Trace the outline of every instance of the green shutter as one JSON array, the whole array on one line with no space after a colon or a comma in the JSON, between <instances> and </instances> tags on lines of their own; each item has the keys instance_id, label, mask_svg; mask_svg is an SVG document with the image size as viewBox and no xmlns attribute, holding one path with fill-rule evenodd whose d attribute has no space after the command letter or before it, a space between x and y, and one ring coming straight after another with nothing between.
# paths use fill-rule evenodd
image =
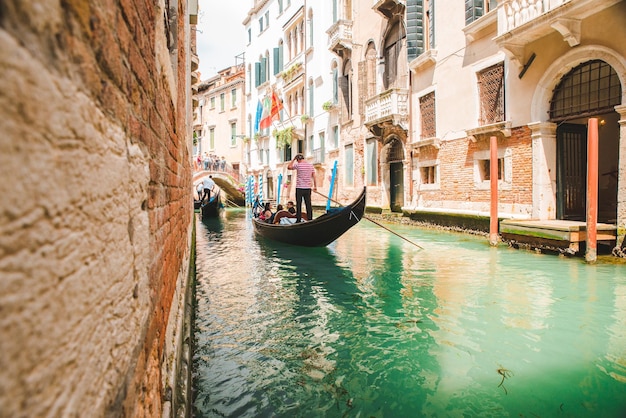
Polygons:
<instances>
[{"instance_id":1,"label":"green shutter","mask_svg":"<svg viewBox=\"0 0 626 418\"><path fill-rule=\"evenodd\" d=\"M424 16L423 5L423 0L407 0L406 12L407 20L406 28L407 48L407 57L409 62L417 57L424 52L424 24L423 20Z\"/></svg>"},{"instance_id":2,"label":"green shutter","mask_svg":"<svg viewBox=\"0 0 626 418\"><path fill-rule=\"evenodd\" d=\"M258 87L261 83L261 64L260 62L256 62L255 65L255 87Z\"/></svg>"},{"instance_id":3,"label":"green shutter","mask_svg":"<svg viewBox=\"0 0 626 418\"><path fill-rule=\"evenodd\" d=\"M261 59L261 67L260 72L261 78L260 76L261 83L259 84L263 83L268 80L267 67L267 57L266 59L265 57Z\"/></svg>"},{"instance_id":4,"label":"green shutter","mask_svg":"<svg viewBox=\"0 0 626 418\"><path fill-rule=\"evenodd\" d=\"M429 22L429 47L432 49L436 48L435 47L435 0L430 0L429 5L429 18L428 16Z\"/></svg>"},{"instance_id":5,"label":"green shutter","mask_svg":"<svg viewBox=\"0 0 626 418\"><path fill-rule=\"evenodd\" d=\"M274 48L273 49L273 75L279 74L280 70L280 52L278 47Z\"/></svg>"}]
</instances>

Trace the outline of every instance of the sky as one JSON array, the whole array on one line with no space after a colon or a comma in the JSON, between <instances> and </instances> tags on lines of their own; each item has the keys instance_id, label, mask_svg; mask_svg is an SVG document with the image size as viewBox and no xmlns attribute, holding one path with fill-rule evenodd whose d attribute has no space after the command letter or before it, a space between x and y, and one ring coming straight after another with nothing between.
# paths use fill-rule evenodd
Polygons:
<instances>
[{"instance_id":1,"label":"sky","mask_svg":"<svg viewBox=\"0 0 626 418\"><path fill-rule=\"evenodd\" d=\"M202 81L206 80L221 70L236 64L235 56L244 52L246 41L246 31L242 23L251 7L252 2L248 0L199 0L199 10L197 30L197 52L200 60L199 67Z\"/></svg>"}]
</instances>

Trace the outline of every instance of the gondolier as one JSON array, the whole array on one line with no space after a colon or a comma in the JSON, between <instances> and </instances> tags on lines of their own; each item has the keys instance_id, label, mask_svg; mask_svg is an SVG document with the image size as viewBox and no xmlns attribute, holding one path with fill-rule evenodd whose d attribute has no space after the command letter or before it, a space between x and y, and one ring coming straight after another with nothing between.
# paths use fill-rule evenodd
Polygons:
<instances>
[{"instance_id":1,"label":"gondolier","mask_svg":"<svg viewBox=\"0 0 626 418\"><path fill-rule=\"evenodd\" d=\"M290 170L297 170L296 187L296 222L300 222L302 217L302 201L304 200L308 220L313 220L313 213L311 199L311 190L317 191L315 175L315 169L312 164L305 160L303 154L297 154L287 167Z\"/></svg>"}]
</instances>

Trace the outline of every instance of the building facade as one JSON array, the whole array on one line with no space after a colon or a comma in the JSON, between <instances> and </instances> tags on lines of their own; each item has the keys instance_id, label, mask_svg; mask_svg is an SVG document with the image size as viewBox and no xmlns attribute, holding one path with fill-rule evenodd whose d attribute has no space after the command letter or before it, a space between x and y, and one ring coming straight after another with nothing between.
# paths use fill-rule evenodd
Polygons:
<instances>
[{"instance_id":1,"label":"building facade","mask_svg":"<svg viewBox=\"0 0 626 418\"><path fill-rule=\"evenodd\" d=\"M195 97L199 104L194 113L194 155L202 159L206 156L210 157L215 168L215 160L226 161L225 166L235 178L243 177L248 168L242 163L243 159L242 151L245 138L245 112L244 67L243 63L219 71L217 75L198 84Z\"/></svg>"},{"instance_id":2,"label":"building facade","mask_svg":"<svg viewBox=\"0 0 626 418\"><path fill-rule=\"evenodd\" d=\"M620 1L552 0L520 1L467 1L464 10L456 6L456 1L438 0L434 1L407 1L407 31L417 34L416 51L408 55L411 74L411 115L412 187L405 203L410 208L482 214L489 214L489 138L495 136L498 142L498 211L501 217L545 220L558 219L584 221L586 214L587 122L590 117L599 118L599 173L598 222L618 225L620 241L624 234L626 207L625 111L626 49L613 35L626 21L626 3Z\"/></svg>"},{"instance_id":3,"label":"building facade","mask_svg":"<svg viewBox=\"0 0 626 418\"><path fill-rule=\"evenodd\" d=\"M337 123L326 109L331 109L333 102L333 59L325 43L324 28L328 27L331 14L328 2L310 2L285 0L255 1L243 23L247 32L246 63L247 133L249 139L244 146L245 159L249 168L248 172L261 186L265 199L286 201L296 195L291 171L286 168L289 162L297 153L301 153L315 165L318 185L328 187L332 159L337 156L339 134ZM269 127L259 127L259 118L262 112L258 104L274 94L282 106L279 117L273 119ZM320 201L323 197L315 195L312 199Z\"/></svg>"}]
</instances>

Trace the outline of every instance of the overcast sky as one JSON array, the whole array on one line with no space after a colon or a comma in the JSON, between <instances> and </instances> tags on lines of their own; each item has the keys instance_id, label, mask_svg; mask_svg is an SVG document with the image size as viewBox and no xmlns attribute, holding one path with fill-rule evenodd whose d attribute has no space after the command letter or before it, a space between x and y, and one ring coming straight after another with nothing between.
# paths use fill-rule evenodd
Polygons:
<instances>
[{"instance_id":1,"label":"overcast sky","mask_svg":"<svg viewBox=\"0 0 626 418\"><path fill-rule=\"evenodd\" d=\"M243 53L246 43L246 35L245 28L242 24L250 8L251 0L199 0L199 8L197 42L197 52L200 60L199 69L202 81L206 80L221 70L235 64L235 56Z\"/></svg>"}]
</instances>

